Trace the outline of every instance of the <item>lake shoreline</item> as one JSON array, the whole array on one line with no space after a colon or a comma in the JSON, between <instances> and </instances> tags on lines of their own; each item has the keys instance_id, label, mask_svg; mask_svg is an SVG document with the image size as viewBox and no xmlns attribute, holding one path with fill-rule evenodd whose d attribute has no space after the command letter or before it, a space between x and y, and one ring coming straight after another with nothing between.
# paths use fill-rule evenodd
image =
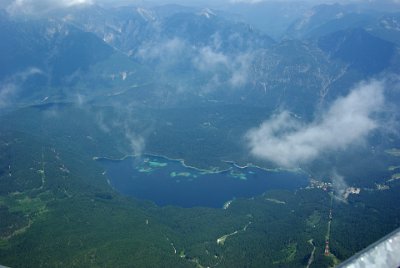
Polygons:
<instances>
[{"instance_id":1,"label":"lake shoreline","mask_svg":"<svg viewBox=\"0 0 400 268\"><path fill-rule=\"evenodd\" d=\"M269 168L261 167L252 163L248 163L243 166L240 165L236 162L232 160L221 160L221 162L226 163L232 165L231 167L224 169L214 168L216 169L208 169L200 168L186 164L184 159L180 158L172 158L164 155L152 153L146 153L142 155L136 155L132 154L130 155L126 155L121 158L114 158L101 156L101 157L96 156L92 158L95 161L101 160L116 161L123 161L129 158L139 158L148 156L149 157L157 157L162 158L169 161L175 161L181 163L184 167L208 174L217 174L226 172L231 171L234 167L240 169L256 168L268 172L286 172L298 174L304 174L310 177L310 175L301 168L284 168L280 167L276 168Z\"/></svg>"},{"instance_id":2,"label":"lake shoreline","mask_svg":"<svg viewBox=\"0 0 400 268\"><path fill-rule=\"evenodd\" d=\"M184 207L200 206L227 209L232 201L238 198L251 198L262 194L269 190L294 190L307 186L309 179L308 175L300 170L269 169L261 168L251 164L241 166L232 161L225 161L231 165L226 169L202 169L186 165L183 159L175 159L155 154L144 154L139 156L135 155L127 155L119 159L104 157L93 157L93 159L103 165L110 181L109 183L116 191L126 195L141 199L149 200L160 206L170 205Z\"/></svg>"}]
</instances>

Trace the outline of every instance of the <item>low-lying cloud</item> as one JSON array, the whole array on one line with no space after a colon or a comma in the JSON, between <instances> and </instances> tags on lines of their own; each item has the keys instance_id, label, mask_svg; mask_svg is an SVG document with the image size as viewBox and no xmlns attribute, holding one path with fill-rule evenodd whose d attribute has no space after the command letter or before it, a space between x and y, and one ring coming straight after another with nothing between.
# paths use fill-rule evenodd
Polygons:
<instances>
[{"instance_id":1,"label":"low-lying cloud","mask_svg":"<svg viewBox=\"0 0 400 268\"><path fill-rule=\"evenodd\" d=\"M187 45L184 40L176 37L171 39L165 40L163 42L147 43L143 44L138 50L137 55L140 59L147 60L153 60L158 59L156 60L170 61L182 55L187 49Z\"/></svg>"},{"instance_id":2,"label":"low-lying cloud","mask_svg":"<svg viewBox=\"0 0 400 268\"><path fill-rule=\"evenodd\" d=\"M322 153L340 150L344 150L355 144L362 144L368 135L379 126L377 120L373 116L378 112L382 110L384 103L384 87L383 82L374 80L368 83L364 82L355 87L348 95L337 99L325 113L319 118L308 124L304 124L293 118L288 111L284 111L274 116L270 119L264 122L260 127L250 130L246 135L251 154L259 158L270 161L278 165L286 167L293 167L308 163L319 157Z\"/></svg>"},{"instance_id":3,"label":"low-lying cloud","mask_svg":"<svg viewBox=\"0 0 400 268\"><path fill-rule=\"evenodd\" d=\"M159 72L166 74L176 72L176 69L181 69L189 72L188 68L193 72L198 72L199 74L207 77L206 82L202 87L203 92L211 92L223 85L227 85L234 88L243 86L251 80L249 76L251 64L254 62L254 52L230 53L224 53L221 48L221 39L218 33L213 35L211 44L202 46L197 46L191 45L189 41L176 37L169 39L162 39L155 42L146 42L139 47L135 56L140 60L146 62L152 62ZM179 78L184 79L184 75Z\"/></svg>"},{"instance_id":4,"label":"low-lying cloud","mask_svg":"<svg viewBox=\"0 0 400 268\"><path fill-rule=\"evenodd\" d=\"M200 49L199 50L198 55L193 61L194 64L199 70L204 71L209 71L210 69L214 69L220 67L218 66L225 67L229 67L230 63L228 57L224 54L220 52L214 51L211 47L207 46Z\"/></svg>"},{"instance_id":5,"label":"low-lying cloud","mask_svg":"<svg viewBox=\"0 0 400 268\"><path fill-rule=\"evenodd\" d=\"M344 197L346 191L348 187L347 183L346 183L344 178L342 175L338 174L336 170L334 170L331 175L330 177L331 177L332 182L336 195L336 199L340 201L344 201L345 200Z\"/></svg>"},{"instance_id":6,"label":"low-lying cloud","mask_svg":"<svg viewBox=\"0 0 400 268\"><path fill-rule=\"evenodd\" d=\"M28 68L27 70L17 73L7 79L1 83L0 84L0 109L9 107L10 106L14 103L14 99L18 93L20 89L20 84L27 80L30 76L41 74L43 74L43 73L40 69L33 67L32 68Z\"/></svg>"},{"instance_id":7,"label":"low-lying cloud","mask_svg":"<svg viewBox=\"0 0 400 268\"><path fill-rule=\"evenodd\" d=\"M122 106L121 104L113 102L109 104L113 111L107 111L111 114L107 115L106 111L102 111L100 110L95 112L95 121L100 130L106 133L123 134L123 146L120 151L128 155L132 155L136 157L141 157L145 151L146 145L146 137L152 130L152 128L148 126L144 126L138 127L138 121L135 115L134 107L129 105L127 106Z\"/></svg>"},{"instance_id":8,"label":"low-lying cloud","mask_svg":"<svg viewBox=\"0 0 400 268\"><path fill-rule=\"evenodd\" d=\"M125 129L125 136L129 143L131 151L135 157L139 157L142 156L143 153L145 148L145 140L143 136L133 131L131 128L127 127Z\"/></svg>"},{"instance_id":9,"label":"low-lying cloud","mask_svg":"<svg viewBox=\"0 0 400 268\"><path fill-rule=\"evenodd\" d=\"M17 90L16 84L8 83L7 84L1 85L0 88L0 109L4 108L10 105L11 104L11 100Z\"/></svg>"},{"instance_id":10,"label":"low-lying cloud","mask_svg":"<svg viewBox=\"0 0 400 268\"><path fill-rule=\"evenodd\" d=\"M231 87L239 87L245 85L249 80L249 71L251 64L253 60L253 54L245 52L233 55L229 55L217 50L216 50L209 46L205 46L200 49L196 55L193 60L193 64L199 71L204 72L211 72L217 75L221 72L227 75L227 81ZM210 81L220 81L219 77L214 77Z\"/></svg>"}]
</instances>

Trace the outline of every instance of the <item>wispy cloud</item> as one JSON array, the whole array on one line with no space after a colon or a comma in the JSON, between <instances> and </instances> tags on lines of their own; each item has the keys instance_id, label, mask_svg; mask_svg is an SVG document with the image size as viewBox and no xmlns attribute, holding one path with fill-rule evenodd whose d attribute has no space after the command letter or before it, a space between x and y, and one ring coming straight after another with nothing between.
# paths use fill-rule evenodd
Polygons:
<instances>
[{"instance_id":1,"label":"wispy cloud","mask_svg":"<svg viewBox=\"0 0 400 268\"><path fill-rule=\"evenodd\" d=\"M234 58L234 62L230 69L231 71L231 75L229 81L230 84L234 87L238 87L243 85L249 82L249 72L251 65L253 61L253 54L249 53L241 53L243 54L239 54Z\"/></svg>"},{"instance_id":2,"label":"wispy cloud","mask_svg":"<svg viewBox=\"0 0 400 268\"><path fill-rule=\"evenodd\" d=\"M0 86L0 109L12 106L20 88L20 84L22 83L31 76L34 75L41 74L43 73L40 69L36 68L32 67L34 68L29 68L26 70L15 74L1 83Z\"/></svg>"},{"instance_id":3,"label":"wispy cloud","mask_svg":"<svg viewBox=\"0 0 400 268\"><path fill-rule=\"evenodd\" d=\"M138 50L136 56L142 59L147 60L157 60L170 61L176 58L180 58L178 57L187 50L187 45L184 40L176 37L175 38L164 40L159 42L149 43L144 43Z\"/></svg>"},{"instance_id":4,"label":"wispy cloud","mask_svg":"<svg viewBox=\"0 0 400 268\"><path fill-rule=\"evenodd\" d=\"M14 96L17 90L17 88L15 84L11 83L6 83L8 84L1 85L0 88L0 109L3 108L8 107L10 104L11 106L11 100Z\"/></svg>"},{"instance_id":5,"label":"wispy cloud","mask_svg":"<svg viewBox=\"0 0 400 268\"><path fill-rule=\"evenodd\" d=\"M146 144L146 136L150 133L152 128L138 123L138 119L135 115L135 111L133 106L124 106L119 103L114 102L104 111L100 110L96 111L94 115L96 124L98 125L99 129L105 133L112 133L115 135L122 135L123 140L121 150L124 153L128 155L133 155L137 157L141 157L145 150Z\"/></svg>"},{"instance_id":6,"label":"wispy cloud","mask_svg":"<svg viewBox=\"0 0 400 268\"><path fill-rule=\"evenodd\" d=\"M353 89L347 96L337 99L325 113L319 118L310 123L306 124L300 122L292 117L288 111L284 111L274 116L265 122L259 127L249 131L246 136L251 153L256 157L273 162L278 165L288 167L292 167L311 162L325 152L340 150L344 150L355 144L361 144L370 133L378 127L378 122L373 116L383 108L384 102L384 87L383 82L377 81L363 82Z\"/></svg>"},{"instance_id":7,"label":"wispy cloud","mask_svg":"<svg viewBox=\"0 0 400 268\"><path fill-rule=\"evenodd\" d=\"M214 76L210 81L217 81L220 83L227 82L230 86L235 87L242 86L248 82L249 74L249 69L251 65L254 56L250 53L244 52L233 55L229 55L215 49L210 46L206 46L199 49L196 55L193 60L193 64L199 71L206 72L225 74L228 78L223 79Z\"/></svg>"},{"instance_id":8,"label":"wispy cloud","mask_svg":"<svg viewBox=\"0 0 400 268\"><path fill-rule=\"evenodd\" d=\"M193 61L194 64L199 70L204 71L209 71L210 69L214 69L222 66L223 67L228 67L229 65L229 61L228 57L224 54L220 52L215 51L210 47L206 46L208 47L203 47L199 49L198 55Z\"/></svg>"},{"instance_id":9,"label":"wispy cloud","mask_svg":"<svg viewBox=\"0 0 400 268\"><path fill-rule=\"evenodd\" d=\"M102 132L109 133L111 130L110 126L107 123L102 112L97 112L95 115L95 121L98 126Z\"/></svg>"},{"instance_id":10,"label":"wispy cloud","mask_svg":"<svg viewBox=\"0 0 400 268\"><path fill-rule=\"evenodd\" d=\"M185 70L186 74L181 76L173 76L181 80L180 82L188 86L183 79L194 79L185 75L196 73L203 75L207 78L202 86L203 92L210 92L222 86L240 87L246 84L249 80L249 71L254 58L253 53L249 52L244 52L232 54L223 52L221 48L221 39L218 32L212 36L211 41L209 45L197 46L193 45L188 41L178 37L168 39L164 39L142 44L137 51L136 56L139 60L153 63L158 72L162 74L175 73L177 69Z\"/></svg>"},{"instance_id":11,"label":"wispy cloud","mask_svg":"<svg viewBox=\"0 0 400 268\"><path fill-rule=\"evenodd\" d=\"M126 125L124 133L127 140L128 140L130 147L131 151L132 151L134 156L139 157L143 154L145 147L145 140L143 136L139 134L132 130L132 128L127 125Z\"/></svg>"},{"instance_id":12,"label":"wispy cloud","mask_svg":"<svg viewBox=\"0 0 400 268\"><path fill-rule=\"evenodd\" d=\"M340 201L345 201L344 196L345 192L348 187L347 183L346 183L344 178L342 175L338 174L336 170L334 170L331 175L331 179L333 187L334 187L336 199Z\"/></svg>"}]
</instances>

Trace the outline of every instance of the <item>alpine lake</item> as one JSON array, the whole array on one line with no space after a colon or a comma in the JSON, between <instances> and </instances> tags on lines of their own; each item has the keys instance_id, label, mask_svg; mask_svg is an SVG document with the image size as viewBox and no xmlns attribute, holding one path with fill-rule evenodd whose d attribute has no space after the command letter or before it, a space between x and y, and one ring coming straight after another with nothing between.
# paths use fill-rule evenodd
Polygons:
<instances>
[{"instance_id":1,"label":"alpine lake","mask_svg":"<svg viewBox=\"0 0 400 268\"><path fill-rule=\"evenodd\" d=\"M188 208L197 206L219 208L228 206L231 201L237 198L249 198L260 195L269 190L294 190L308 185L308 175L301 171L269 170L250 165L242 167L230 162L230 167L225 170L203 170L185 165L183 160L173 160L162 156L144 155L140 157L129 156L119 160L98 157L94 157L104 168L110 185L119 193L137 198L151 201L160 206L170 205Z\"/></svg>"}]
</instances>

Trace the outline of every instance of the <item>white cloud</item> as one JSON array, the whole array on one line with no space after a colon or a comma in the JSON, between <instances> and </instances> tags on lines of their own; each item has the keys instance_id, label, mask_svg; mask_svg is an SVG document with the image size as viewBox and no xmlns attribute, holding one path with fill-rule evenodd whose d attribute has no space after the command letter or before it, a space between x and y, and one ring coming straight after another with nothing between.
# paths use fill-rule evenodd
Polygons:
<instances>
[{"instance_id":1,"label":"white cloud","mask_svg":"<svg viewBox=\"0 0 400 268\"><path fill-rule=\"evenodd\" d=\"M231 76L229 82L233 87L238 87L243 85L247 83L249 79L249 71L251 64L253 60L253 55L249 53L238 54L234 59L234 63L230 66L231 72Z\"/></svg>"},{"instance_id":2,"label":"white cloud","mask_svg":"<svg viewBox=\"0 0 400 268\"><path fill-rule=\"evenodd\" d=\"M147 60L151 60L158 59L166 61L169 61L174 58L179 58L179 56L187 50L187 46L184 40L176 37L162 42L150 43L145 43L138 49L137 56L142 59Z\"/></svg>"},{"instance_id":3,"label":"white cloud","mask_svg":"<svg viewBox=\"0 0 400 268\"><path fill-rule=\"evenodd\" d=\"M126 126L125 129L125 136L128 141L134 156L140 157L143 153L145 148L145 141L144 137L138 134L131 130L132 129Z\"/></svg>"},{"instance_id":4,"label":"white cloud","mask_svg":"<svg viewBox=\"0 0 400 268\"><path fill-rule=\"evenodd\" d=\"M107 109L103 111L98 111L94 113L96 123L100 130L106 133L122 134L124 138L122 143L123 147L119 150L128 155L133 155L139 158L144 153L146 145L146 137L152 131L152 127L145 128L137 127L138 120L136 119L134 107L133 105L126 106L116 102L108 103L111 110Z\"/></svg>"},{"instance_id":5,"label":"white cloud","mask_svg":"<svg viewBox=\"0 0 400 268\"><path fill-rule=\"evenodd\" d=\"M106 133L109 133L111 130L106 121L105 122L104 114L101 112L99 112L95 114L95 121L100 129L101 130Z\"/></svg>"},{"instance_id":6,"label":"white cloud","mask_svg":"<svg viewBox=\"0 0 400 268\"><path fill-rule=\"evenodd\" d=\"M245 52L246 53L229 54L221 52L219 49L221 45L221 39L218 33L212 35L212 44L198 47L190 45L186 40L176 37L165 40L158 40L157 42L145 43L138 49L136 56L139 60L150 61L156 64L155 66L160 72L165 74L173 70L182 66L192 67L203 74L209 75L207 82L202 86L203 93L213 91L220 86L228 84L233 87L237 87L242 86L248 82L249 76L249 71L253 58L253 53Z\"/></svg>"},{"instance_id":7,"label":"white cloud","mask_svg":"<svg viewBox=\"0 0 400 268\"><path fill-rule=\"evenodd\" d=\"M14 99L18 93L19 89L20 89L19 84L24 81L32 75L43 74L43 73L40 69L36 68L30 68L22 72L17 73L12 76L0 85L0 109L4 108L9 107L13 104L14 100Z\"/></svg>"},{"instance_id":8,"label":"white cloud","mask_svg":"<svg viewBox=\"0 0 400 268\"><path fill-rule=\"evenodd\" d=\"M330 176L332 181L333 186L335 190L336 195L336 199L340 201L345 201L344 196L345 193L348 186L344 179L344 177L336 172L337 171L333 171L333 174Z\"/></svg>"},{"instance_id":9,"label":"white cloud","mask_svg":"<svg viewBox=\"0 0 400 268\"><path fill-rule=\"evenodd\" d=\"M285 111L279 114L274 116L259 127L249 131L246 136L251 152L255 156L265 160L271 161L281 166L292 167L311 162L324 152L343 150L355 144L361 144L365 139L369 133L378 127L378 122L374 119L374 115L382 109L384 104L383 83L378 81L372 81L368 83L361 83L351 91L349 95L338 99L332 104L328 111L324 113L321 117L308 124L303 124L291 117L289 112Z\"/></svg>"},{"instance_id":10,"label":"white cloud","mask_svg":"<svg viewBox=\"0 0 400 268\"><path fill-rule=\"evenodd\" d=\"M74 97L73 101L77 106L81 107L85 104L87 100L86 101L86 96L83 95L79 93L77 93Z\"/></svg>"},{"instance_id":11,"label":"white cloud","mask_svg":"<svg viewBox=\"0 0 400 268\"><path fill-rule=\"evenodd\" d=\"M243 85L248 82L248 76L249 70L253 57L251 53L241 53L234 55L228 55L221 52L215 50L209 46L199 48L197 55L193 60L193 65L199 70L203 72L210 72L217 73L220 71L225 71L225 74L228 76L227 81L230 85L234 87L238 87ZM218 75L217 80L214 74L213 81L218 81L219 85L222 81L222 80Z\"/></svg>"},{"instance_id":12,"label":"white cloud","mask_svg":"<svg viewBox=\"0 0 400 268\"><path fill-rule=\"evenodd\" d=\"M42 74L43 74L42 70L39 70L41 69L34 67L30 67L32 68L29 68L24 71L18 73L14 75L14 79L18 79L24 81L29 77L33 75Z\"/></svg>"},{"instance_id":13,"label":"white cloud","mask_svg":"<svg viewBox=\"0 0 400 268\"><path fill-rule=\"evenodd\" d=\"M42 14L52 10L71 7L78 6L82 6L94 4L94 0L35 0L14 0L7 8L8 13L13 15L22 14L27 14L31 15Z\"/></svg>"},{"instance_id":14,"label":"white cloud","mask_svg":"<svg viewBox=\"0 0 400 268\"><path fill-rule=\"evenodd\" d=\"M0 109L7 107L11 105L11 100L14 96L16 92L17 88L15 85L16 84L8 83L7 84L0 86Z\"/></svg>"},{"instance_id":15,"label":"white cloud","mask_svg":"<svg viewBox=\"0 0 400 268\"><path fill-rule=\"evenodd\" d=\"M216 68L220 66L225 67L229 67L230 64L227 56L222 53L215 51L210 47L207 46L200 49L198 55L193 61L193 62L196 67L197 68L202 71L208 71L212 69Z\"/></svg>"}]
</instances>

